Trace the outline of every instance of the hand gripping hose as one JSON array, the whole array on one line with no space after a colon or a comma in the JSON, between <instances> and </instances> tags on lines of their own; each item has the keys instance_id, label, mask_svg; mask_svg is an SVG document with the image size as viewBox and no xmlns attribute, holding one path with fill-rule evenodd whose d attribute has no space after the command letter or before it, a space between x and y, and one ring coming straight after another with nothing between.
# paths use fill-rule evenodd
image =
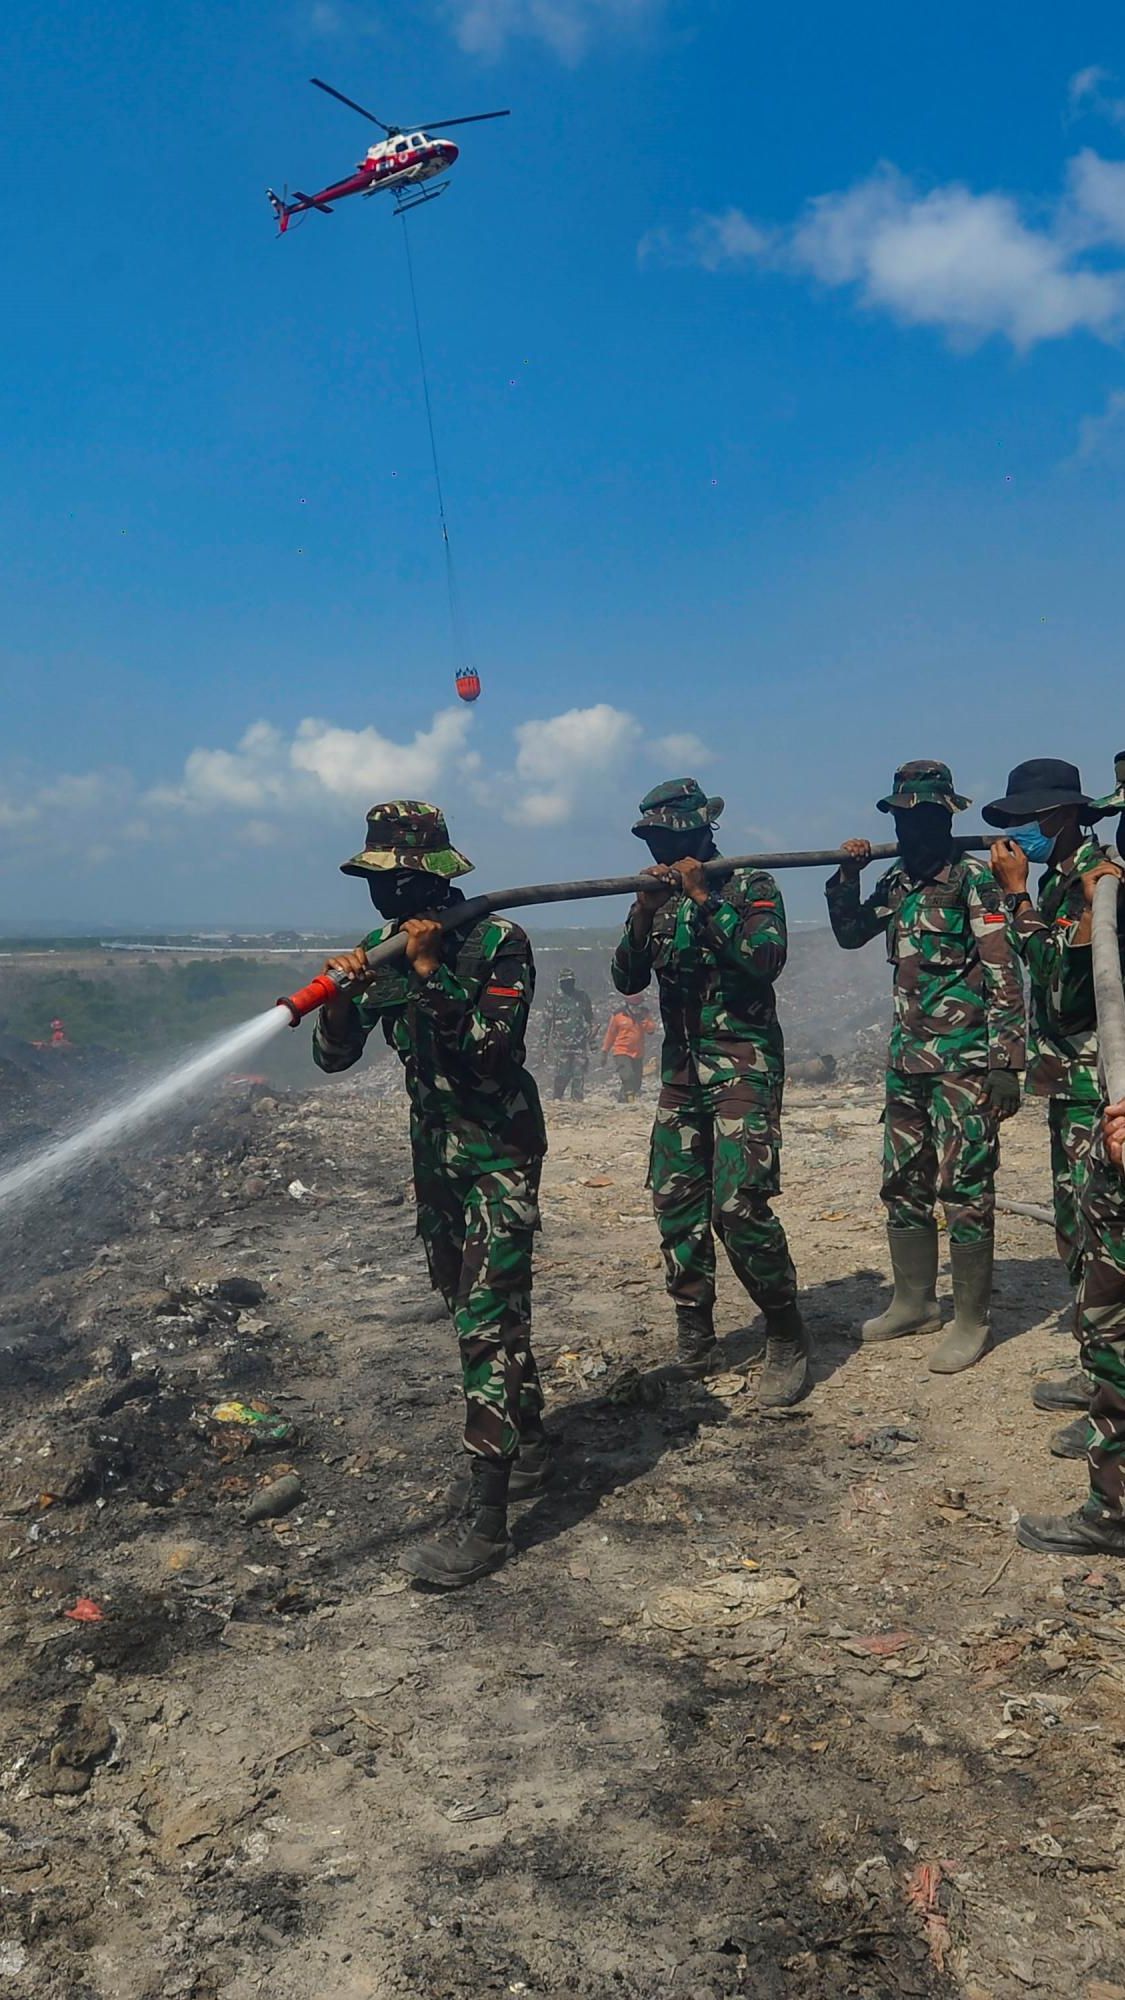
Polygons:
<instances>
[{"instance_id":1,"label":"hand gripping hose","mask_svg":"<svg viewBox=\"0 0 1125 2000\"><path fill-rule=\"evenodd\" d=\"M437 915L442 931L467 928L496 911L571 901L634 895L652 886L651 878L632 876L523 886L492 892L455 904ZM837 866L850 858L839 850L813 850L718 858L703 865L705 875L722 877L735 869L752 868L770 871L787 868ZM293 994L279 998L277 1004L288 1009L294 1026L321 1006L356 990L344 976L327 971ZM368 968L392 961L404 953L407 940L401 931L367 951ZM957 837L953 844L956 853L989 848L991 841L983 835ZM894 844L871 847L872 861L893 860L899 852Z\"/></svg>"}]
</instances>

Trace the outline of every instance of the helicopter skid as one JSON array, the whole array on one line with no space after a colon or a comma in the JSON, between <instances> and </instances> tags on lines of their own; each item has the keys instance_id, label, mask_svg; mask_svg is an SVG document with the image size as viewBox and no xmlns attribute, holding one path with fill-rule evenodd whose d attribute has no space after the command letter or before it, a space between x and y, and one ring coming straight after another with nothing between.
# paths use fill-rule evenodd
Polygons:
<instances>
[{"instance_id":1,"label":"helicopter skid","mask_svg":"<svg viewBox=\"0 0 1125 2000\"><path fill-rule=\"evenodd\" d=\"M396 195L396 214L403 215L415 208L436 199L446 191L447 183L441 186L431 188L411 194L409 198Z\"/></svg>"}]
</instances>

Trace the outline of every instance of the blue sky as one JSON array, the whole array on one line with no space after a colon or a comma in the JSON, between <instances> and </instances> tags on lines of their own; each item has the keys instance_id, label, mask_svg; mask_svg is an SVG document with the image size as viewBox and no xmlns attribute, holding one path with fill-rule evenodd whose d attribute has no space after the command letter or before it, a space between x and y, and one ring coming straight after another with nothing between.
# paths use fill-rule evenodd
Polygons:
<instances>
[{"instance_id":1,"label":"blue sky","mask_svg":"<svg viewBox=\"0 0 1125 2000\"><path fill-rule=\"evenodd\" d=\"M1067 754L1101 790L1122 744L1122 502L1125 484L1125 31L1116 7L951 3L922 19L884 3L763 10L735 0L424 0L396 8L337 0L89 6L62 0L12 27L0 89L6 135L6 259L15 305L3 320L0 647L7 724L0 752L0 923L348 922L358 891L335 873L373 798L404 791L440 798L484 883L627 869L640 856L626 829L641 790L689 768L727 798L726 847L820 845L876 826L871 805L901 757L941 753L979 801L1027 754ZM511 105L511 120L467 129L447 194L410 223L457 565L484 696L473 712L459 704L400 231L388 198L349 203L278 240L262 190L338 179L374 132L307 85L314 73L401 123ZM820 884L789 878L791 908L815 915Z\"/></svg>"}]
</instances>

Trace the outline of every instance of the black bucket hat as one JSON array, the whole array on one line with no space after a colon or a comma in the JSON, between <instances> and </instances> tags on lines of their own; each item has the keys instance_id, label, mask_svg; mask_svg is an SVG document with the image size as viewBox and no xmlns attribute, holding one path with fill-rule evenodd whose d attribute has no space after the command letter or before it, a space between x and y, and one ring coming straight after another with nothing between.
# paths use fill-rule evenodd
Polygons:
<instances>
[{"instance_id":1,"label":"black bucket hat","mask_svg":"<svg viewBox=\"0 0 1125 2000\"><path fill-rule=\"evenodd\" d=\"M983 807L982 816L986 823L999 828L1023 825L1058 807L1078 807L1087 821L1103 817L1106 809L1103 802L1091 798L1082 790L1079 768L1062 760L1043 758L1028 760L1018 765L1010 772L1005 796Z\"/></svg>"}]
</instances>

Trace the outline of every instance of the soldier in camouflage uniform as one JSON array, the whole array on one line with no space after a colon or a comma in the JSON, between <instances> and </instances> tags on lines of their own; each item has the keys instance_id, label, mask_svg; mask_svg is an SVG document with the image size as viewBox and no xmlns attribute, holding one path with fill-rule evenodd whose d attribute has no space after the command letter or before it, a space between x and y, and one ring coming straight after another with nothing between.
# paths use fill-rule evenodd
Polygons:
<instances>
[{"instance_id":1,"label":"soldier in camouflage uniform","mask_svg":"<svg viewBox=\"0 0 1125 2000\"><path fill-rule=\"evenodd\" d=\"M652 1138L650 1175L668 1290L676 1308L678 1360L693 1375L707 1374L720 1360L713 1325L717 1232L738 1278L766 1317L768 1348L759 1401L773 1406L795 1403L807 1385L808 1339L798 1310L796 1277L782 1226L769 1205L779 1189L780 1120L785 1058L773 989L787 957L786 921L780 892L769 874L744 869L707 877L701 864L716 854L712 828L724 802L706 797L694 778L660 784L644 798L634 830L654 855L653 888L637 897L612 963L613 986L624 995L637 994L657 978L664 1033L661 1089Z\"/></svg>"},{"instance_id":2,"label":"soldier in camouflage uniform","mask_svg":"<svg viewBox=\"0 0 1125 2000\"><path fill-rule=\"evenodd\" d=\"M948 1219L955 1317L928 1363L933 1372L956 1373L979 1360L988 1345L993 1259L994 1188L999 1122L1018 1109L1025 1040L1022 990L998 885L984 863L952 849L952 815L966 807L945 764L927 759L903 764L878 810L893 814L900 857L864 902L859 897L859 874L872 852L865 839L843 843L849 859L826 885L830 920L838 943L852 950L883 934L894 973L894 1013L886 1086L882 1199L886 1208L895 1294L887 1311L864 1324L861 1337L872 1342L941 1328L936 1291L938 1248L934 1203L940 1196Z\"/></svg>"},{"instance_id":3,"label":"soldier in camouflage uniform","mask_svg":"<svg viewBox=\"0 0 1125 2000\"><path fill-rule=\"evenodd\" d=\"M577 986L574 970L565 968L560 972L557 989L547 1006L543 1042L544 1053L553 1052L556 1060L553 1090L554 1100L562 1100L569 1086L573 1100L580 1101L584 1098L585 1082L594 1030L593 1010L589 995Z\"/></svg>"},{"instance_id":4,"label":"soldier in camouflage uniform","mask_svg":"<svg viewBox=\"0 0 1125 2000\"><path fill-rule=\"evenodd\" d=\"M452 882L472 867L451 845L442 813L424 801L396 800L371 808L365 847L341 871L364 879L384 922L358 950L329 960L327 968L345 972L362 990L321 1010L312 1044L316 1064L330 1074L351 1068L376 1025L405 1066L418 1223L433 1286L446 1301L460 1342L466 1411L464 1445L472 1463L468 1494L457 1520L406 1556L406 1568L418 1579L448 1587L469 1582L499 1566L510 1552L506 1505L542 1490L551 1466L542 1420L542 1399L530 1338L533 1237L539 1225L538 1189L546 1136L536 1084L523 1066L525 1029L534 987L533 957L524 931L501 916L484 917L465 932L441 931L434 917L464 897ZM408 936L406 960L366 972L365 950L402 928Z\"/></svg>"},{"instance_id":5,"label":"soldier in camouflage uniform","mask_svg":"<svg viewBox=\"0 0 1125 2000\"><path fill-rule=\"evenodd\" d=\"M1055 759L1036 759L1017 766L1009 776L1006 795L983 808L983 819L1007 833L992 849L989 863L1006 899L1014 945L1028 969L1030 991L1027 1093L1047 1097L1057 1250L1077 1294L1082 1278L1084 1234L1081 1203L1102 1095L1098 1074L1097 1026L1090 955L1090 913L1082 879L1088 872L1104 873L1109 853L1090 834L1089 824L1108 810L1083 792L1078 768ZM1062 1380L1036 1383L1032 1400L1041 1410L1087 1409L1093 1386L1083 1374L1073 1374ZM1082 1418L1056 1434L1051 1447L1056 1456L1085 1457L1087 1426ZM1046 862L1035 902L1027 891L1031 862Z\"/></svg>"},{"instance_id":6,"label":"soldier in camouflage uniform","mask_svg":"<svg viewBox=\"0 0 1125 2000\"><path fill-rule=\"evenodd\" d=\"M1090 1151L1082 1193L1082 1218L1086 1236L1079 1304L1079 1323L1083 1366L1092 1383L1086 1454L1089 1470L1089 1491L1083 1506L1068 1516L1024 1515L1018 1520L1017 1540L1034 1552L1087 1557L1091 1554L1125 1556L1125 1173L1125 1101L1106 1108ZM1091 902L1098 871L1088 870L1082 880Z\"/></svg>"}]
</instances>

